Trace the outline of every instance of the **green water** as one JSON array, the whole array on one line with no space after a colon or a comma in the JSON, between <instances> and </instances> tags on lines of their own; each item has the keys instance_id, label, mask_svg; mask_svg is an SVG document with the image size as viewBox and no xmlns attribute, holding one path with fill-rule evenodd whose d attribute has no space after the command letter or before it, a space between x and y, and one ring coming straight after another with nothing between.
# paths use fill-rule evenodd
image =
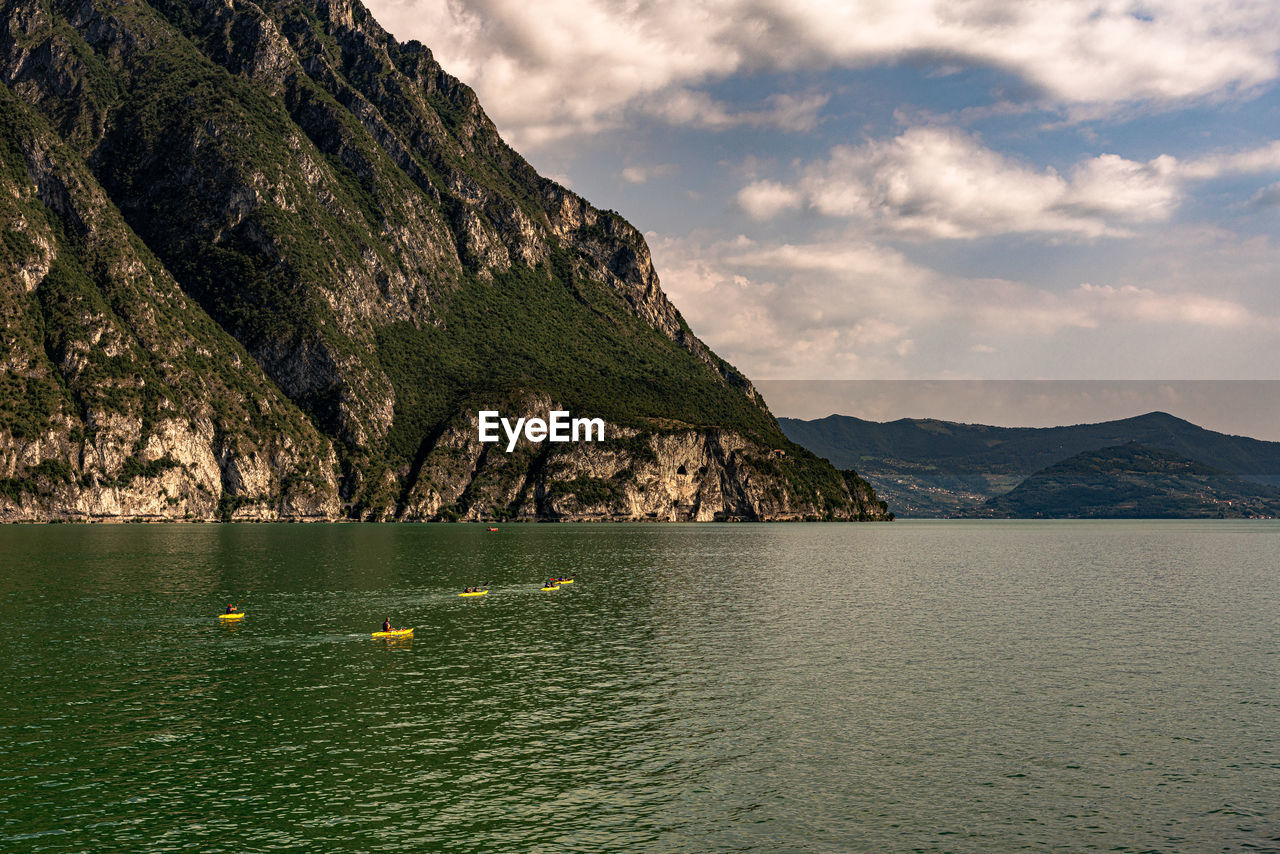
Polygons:
<instances>
[{"instance_id":1,"label":"green water","mask_svg":"<svg viewBox=\"0 0 1280 854\"><path fill-rule=\"evenodd\" d=\"M1280 850L1280 522L899 522L888 525L511 525L494 534L474 526L65 526L0 528L0 652L7 689L0 706L0 851L995 851L1028 850L1209 851ZM385 618L417 629L412 642L388 643L369 637ZM220 626L215 614L243 596L244 624ZM539 582L572 573L578 583L548 594ZM491 581L488 597L457 598L462 587Z\"/></svg>"}]
</instances>

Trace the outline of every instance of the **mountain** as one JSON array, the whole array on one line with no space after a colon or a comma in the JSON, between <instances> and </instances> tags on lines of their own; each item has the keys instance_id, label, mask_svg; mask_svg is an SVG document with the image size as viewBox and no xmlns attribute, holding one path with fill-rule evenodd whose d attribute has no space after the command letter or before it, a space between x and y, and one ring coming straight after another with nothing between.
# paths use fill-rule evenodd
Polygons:
<instances>
[{"instance_id":1,"label":"mountain","mask_svg":"<svg viewBox=\"0 0 1280 854\"><path fill-rule=\"evenodd\" d=\"M444 72L422 44L397 42L354 0L3 0L0 52L0 216L6 236L0 259L0 519L100 518L289 519L715 519L884 518L885 508L865 482L789 442L747 379L698 340L663 292L642 235L630 224L541 176L503 142L470 89ZM477 412L495 409L513 419L561 409L609 422L605 442L558 445L522 440L512 453L478 441Z\"/></svg>"},{"instance_id":2,"label":"mountain","mask_svg":"<svg viewBox=\"0 0 1280 854\"><path fill-rule=\"evenodd\" d=\"M1136 443L1080 453L1029 476L1010 492L989 499L971 515L987 517L1050 518L1280 518L1280 489L1250 482L1169 451L1149 448Z\"/></svg>"},{"instance_id":3,"label":"mountain","mask_svg":"<svg viewBox=\"0 0 1280 854\"><path fill-rule=\"evenodd\" d=\"M1046 428L1007 428L924 419L903 419L892 422L874 422L840 415L809 421L778 419L783 429L792 440L842 467L856 468L902 516L942 516L969 512L994 495L1005 493L1039 470L1083 452L1132 443L1165 450L1245 479L1261 483L1280 484L1280 444L1210 431L1161 411L1140 416L1102 423Z\"/></svg>"}]
</instances>

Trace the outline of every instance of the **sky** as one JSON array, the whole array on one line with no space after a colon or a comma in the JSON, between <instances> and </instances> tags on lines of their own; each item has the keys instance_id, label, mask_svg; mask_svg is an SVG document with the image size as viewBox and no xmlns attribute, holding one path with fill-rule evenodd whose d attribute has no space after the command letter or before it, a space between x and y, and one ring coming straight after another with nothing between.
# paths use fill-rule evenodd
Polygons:
<instances>
[{"instance_id":1,"label":"sky","mask_svg":"<svg viewBox=\"0 0 1280 854\"><path fill-rule=\"evenodd\" d=\"M916 407L920 380L1190 381L1280 380L1280 5L1271 0L1180 2L790 0L365 0L375 17L399 40L421 40L447 71L473 87L506 140L536 167L602 208L615 209L645 233L663 286L699 337L762 386L779 415L786 381L900 381ZM1151 409L1147 397L1112 400L1113 418ZM1002 409L1005 424L1043 419L1044 408ZM847 393L832 410L869 417ZM883 406L877 416L947 415ZM1135 394L1160 386L1117 383ZM970 395L999 384L968 383ZM1277 390L1265 382L1238 388Z\"/></svg>"}]
</instances>

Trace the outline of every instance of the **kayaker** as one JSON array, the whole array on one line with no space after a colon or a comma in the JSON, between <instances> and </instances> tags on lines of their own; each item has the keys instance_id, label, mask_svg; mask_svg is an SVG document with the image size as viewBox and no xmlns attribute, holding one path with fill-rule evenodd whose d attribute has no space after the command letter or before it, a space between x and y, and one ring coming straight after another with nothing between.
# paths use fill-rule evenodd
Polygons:
<instances>
[{"instance_id":1,"label":"kayaker","mask_svg":"<svg viewBox=\"0 0 1280 854\"><path fill-rule=\"evenodd\" d=\"M235 605L229 603L226 607L225 613L229 614L234 613L238 610Z\"/></svg>"},{"instance_id":2,"label":"kayaker","mask_svg":"<svg viewBox=\"0 0 1280 854\"><path fill-rule=\"evenodd\" d=\"M389 618L384 620L383 627L383 632L389 632L393 631Z\"/></svg>"}]
</instances>

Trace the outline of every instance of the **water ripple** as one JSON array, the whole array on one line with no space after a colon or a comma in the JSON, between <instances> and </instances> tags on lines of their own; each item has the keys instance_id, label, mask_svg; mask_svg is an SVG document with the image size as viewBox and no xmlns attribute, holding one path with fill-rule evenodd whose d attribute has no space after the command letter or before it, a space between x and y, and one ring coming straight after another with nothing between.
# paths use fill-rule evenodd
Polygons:
<instances>
[{"instance_id":1,"label":"water ripple","mask_svg":"<svg viewBox=\"0 0 1280 854\"><path fill-rule=\"evenodd\" d=\"M0 529L0 628L11 690L0 701L0 848L27 851L771 851L1088 849L1137 850L1277 850L1280 583L1271 558L1280 526L1083 524L1078 526L895 523L891 526L528 526L485 537L465 526L171 526L132 531ZM385 618L417 628L412 641L385 643L368 636ZM217 610L246 591L242 624L218 626ZM542 579L571 570L580 580L551 595L536 590ZM458 589L491 580L490 596L460 600Z\"/></svg>"}]
</instances>

